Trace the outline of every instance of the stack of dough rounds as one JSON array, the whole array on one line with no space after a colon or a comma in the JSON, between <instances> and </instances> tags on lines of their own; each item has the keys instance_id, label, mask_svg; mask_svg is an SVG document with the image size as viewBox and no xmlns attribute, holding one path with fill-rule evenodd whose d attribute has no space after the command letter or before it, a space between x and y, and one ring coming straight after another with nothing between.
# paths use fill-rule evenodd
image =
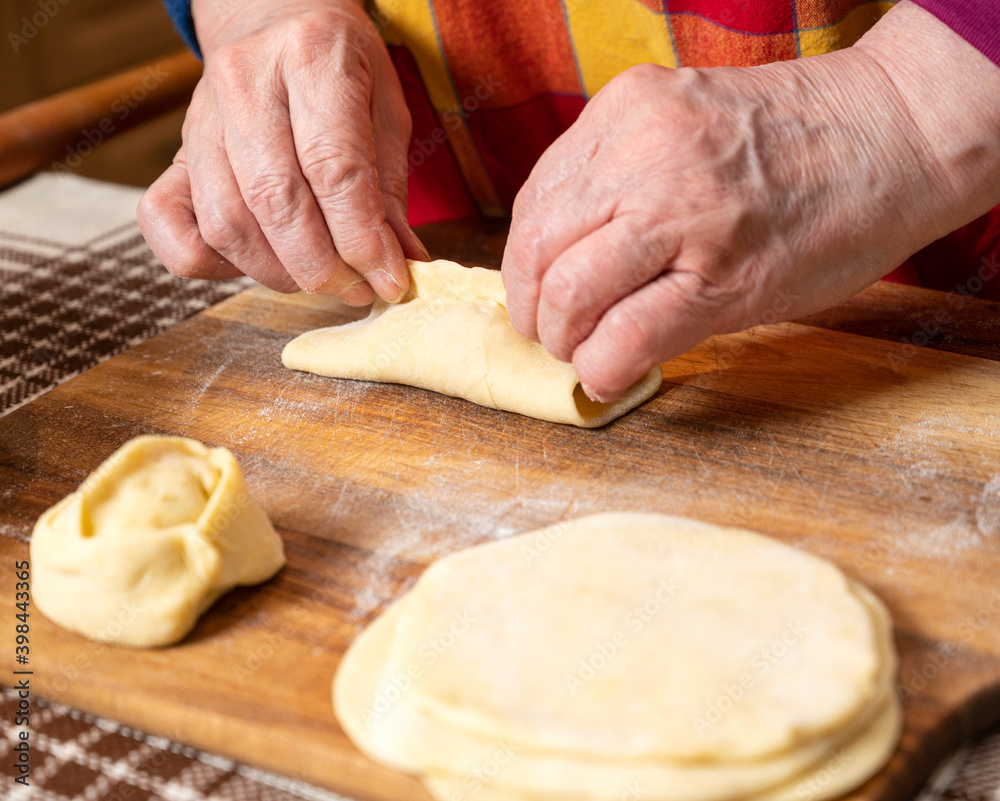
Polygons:
<instances>
[{"instance_id":1,"label":"stack of dough rounds","mask_svg":"<svg viewBox=\"0 0 1000 801\"><path fill-rule=\"evenodd\" d=\"M519 335L509 322L504 288L498 271L463 266L449 261L430 262L410 262L411 289L396 305L376 299L368 317L354 323L309 331L287 344L281 356L286 367L330 377L406 384L469 400L483 406L510 411L553 422L588 427L603 426L651 397L662 383L662 369L656 364L616 401L606 404L593 402L583 393L572 365L557 360L540 345Z\"/></svg>"},{"instance_id":2,"label":"stack of dough rounds","mask_svg":"<svg viewBox=\"0 0 1000 801\"><path fill-rule=\"evenodd\" d=\"M78 489L40 516L30 542L33 600L44 615L57 624L92 639L143 647L166 645L182 639L216 598L238 585L255 585L273 576L285 563L282 541L261 508L252 500L234 456L224 448L208 449L198 441L179 437L144 436L129 441L97 468Z\"/></svg>"},{"instance_id":3,"label":"stack of dough rounds","mask_svg":"<svg viewBox=\"0 0 1000 801\"><path fill-rule=\"evenodd\" d=\"M895 691L896 658L889 615L881 602L830 563L752 532L660 515L615 513L591 516L453 554L430 567L406 595L362 632L346 653L334 681L334 711L351 740L372 760L418 776L440 801L547 801L643 799L647 801L819 801L845 794L877 772L893 753L901 729L901 710Z\"/></svg>"}]
</instances>

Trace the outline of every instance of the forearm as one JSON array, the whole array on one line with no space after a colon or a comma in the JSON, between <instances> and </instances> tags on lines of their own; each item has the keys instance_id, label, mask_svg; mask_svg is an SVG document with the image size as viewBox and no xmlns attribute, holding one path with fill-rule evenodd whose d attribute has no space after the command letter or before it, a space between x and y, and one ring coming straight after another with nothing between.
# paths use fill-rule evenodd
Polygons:
<instances>
[{"instance_id":1,"label":"forearm","mask_svg":"<svg viewBox=\"0 0 1000 801\"><path fill-rule=\"evenodd\" d=\"M219 46L229 40L234 29L244 34L265 28L269 22L306 11L327 8L341 8L364 9L364 0L191 0L191 11L199 44L203 53L207 57Z\"/></svg>"},{"instance_id":2,"label":"forearm","mask_svg":"<svg viewBox=\"0 0 1000 801\"><path fill-rule=\"evenodd\" d=\"M853 47L825 55L748 69L753 82L763 82L773 100L769 114L772 131L790 131L768 149L775 177L793 200L798 187L821 209L807 247L820 250L833 240L844 259L871 266L858 274L859 290L864 280L874 280L920 249L974 219L1000 203L1000 68L934 16L904 0ZM837 273L813 285L821 296L836 294L841 277ZM836 154L846 151L851 155L848 164ZM853 199L861 193L866 201L859 206Z\"/></svg>"},{"instance_id":3,"label":"forearm","mask_svg":"<svg viewBox=\"0 0 1000 801\"><path fill-rule=\"evenodd\" d=\"M924 198L912 198L916 213L924 217L928 238L936 239L981 215L1000 202L1000 68L933 15L910 2L903 2L883 18L855 47L868 54L885 73L888 85L898 93L912 121L914 132L926 144L929 157L927 167L934 180L933 192Z\"/></svg>"}]
</instances>

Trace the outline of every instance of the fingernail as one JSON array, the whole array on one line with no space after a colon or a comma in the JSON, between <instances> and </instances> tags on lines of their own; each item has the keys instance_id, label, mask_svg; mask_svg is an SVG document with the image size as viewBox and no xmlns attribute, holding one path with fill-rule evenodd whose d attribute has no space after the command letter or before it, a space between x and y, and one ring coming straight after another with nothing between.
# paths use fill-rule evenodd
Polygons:
<instances>
[{"instance_id":1,"label":"fingernail","mask_svg":"<svg viewBox=\"0 0 1000 801\"><path fill-rule=\"evenodd\" d=\"M581 382L581 386L584 392L590 400L599 403L605 403L599 396L597 392L591 387Z\"/></svg>"},{"instance_id":2,"label":"fingernail","mask_svg":"<svg viewBox=\"0 0 1000 801\"><path fill-rule=\"evenodd\" d=\"M384 270L377 270L367 275L368 281L379 296L391 303L395 303L402 299L404 292L401 286L393 276Z\"/></svg>"}]
</instances>

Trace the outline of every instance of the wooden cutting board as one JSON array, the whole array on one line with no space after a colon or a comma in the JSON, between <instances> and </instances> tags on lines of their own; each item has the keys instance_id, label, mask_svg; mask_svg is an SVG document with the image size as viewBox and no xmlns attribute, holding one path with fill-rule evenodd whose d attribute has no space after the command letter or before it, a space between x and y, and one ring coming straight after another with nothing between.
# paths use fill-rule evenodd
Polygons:
<instances>
[{"instance_id":1,"label":"wooden cutting board","mask_svg":"<svg viewBox=\"0 0 1000 801\"><path fill-rule=\"evenodd\" d=\"M895 618L907 722L901 748L886 769L852 797L890 801L912 795L946 750L1000 717L1000 307L884 283L841 306L810 319L713 339L666 365L664 386L646 406L601 430L583 430L541 422L416 389L333 380L286 371L278 359L284 343L307 329L359 316L331 301L255 290L233 298L76 378L0 421L0 546L3 550L4 660L12 668L13 560L26 558L33 521L126 440L147 433L179 434L233 449L253 491L285 539L289 565L266 586L235 591L216 604L182 645L158 650L132 650L96 644L58 629L36 612L30 617L34 692L198 747L366 799L427 799L417 781L367 762L339 730L331 711L329 684L342 654L355 635L441 554L603 509L657 511L752 528L834 561L885 598ZM422 232L434 254L486 265L498 264L505 232L495 224L436 225Z\"/></svg>"}]
</instances>

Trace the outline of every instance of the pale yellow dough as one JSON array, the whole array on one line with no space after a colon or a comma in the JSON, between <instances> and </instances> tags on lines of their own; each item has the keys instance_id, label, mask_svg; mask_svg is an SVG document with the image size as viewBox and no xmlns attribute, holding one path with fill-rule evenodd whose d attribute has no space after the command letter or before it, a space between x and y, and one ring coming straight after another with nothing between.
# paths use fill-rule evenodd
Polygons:
<instances>
[{"instance_id":1,"label":"pale yellow dough","mask_svg":"<svg viewBox=\"0 0 1000 801\"><path fill-rule=\"evenodd\" d=\"M438 799L457 799L474 787L481 799L616 800L630 783L644 788L644 799L670 801L795 801L799 786L822 774L822 786L809 789L814 801L839 795L864 781L884 764L898 741L901 713L894 689L896 662L889 615L879 600L826 562L750 532L663 516L619 513L593 516L454 554L428 569L411 591L360 635L345 656L334 683L334 708L347 734L371 759L421 776ZM581 687L567 682L582 658L599 666ZM729 696L724 715L704 728L707 705ZM751 678L749 689L735 690L742 675ZM841 767L821 773L836 754ZM497 769L484 783L484 766Z\"/></svg>"},{"instance_id":2,"label":"pale yellow dough","mask_svg":"<svg viewBox=\"0 0 1000 801\"><path fill-rule=\"evenodd\" d=\"M57 624L93 639L135 646L161 646L179 641L192 629L200 615L221 595L237 585L255 585L273 576L285 562L282 542L259 506L251 498L233 454L222 448L209 449L194 439L146 436L131 440L105 461L76 491L45 512L37 521L30 544L33 600L43 614Z\"/></svg>"},{"instance_id":3,"label":"pale yellow dough","mask_svg":"<svg viewBox=\"0 0 1000 801\"><path fill-rule=\"evenodd\" d=\"M655 365L615 403L601 404L590 401L581 389L573 367L552 357L540 344L523 338L512 328L507 314L505 293L499 272L443 261L411 262L411 289L398 305L376 300L368 317L358 322L307 332L286 345L282 357L285 367L331 377L405 384L465 399L486 407L511 411L544 420L586 427L602 426L636 407L655 393L662 380L662 369Z\"/></svg>"},{"instance_id":4,"label":"pale yellow dough","mask_svg":"<svg viewBox=\"0 0 1000 801\"><path fill-rule=\"evenodd\" d=\"M861 785L885 765L894 751L899 740L902 723L902 711L899 703L887 703L876 715L873 721L855 738L846 743L831 745L813 765L799 773L786 773L782 783L758 793L748 794L737 790L734 782L731 789L719 797L730 801L828 801L842 796ZM470 772L462 776L432 775L424 777L423 781L430 794L439 801L462 801L474 798L478 801L575 801L582 798L604 801L618 801L643 798L675 801L687 788L686 782L680 780L657 794L646 770L616 767L607 771L607 778L614 781L614 791L603 796L587 789L557 793L511 790L501 781L479 781L476 773ZM721 783L733 768L718 768ZM588 763L567 765L566 775ZM497 774L509 765L517 764L515 759L499 768ZM487 778L480 764L478 776Z\"/></svg>"}]
</instances>

